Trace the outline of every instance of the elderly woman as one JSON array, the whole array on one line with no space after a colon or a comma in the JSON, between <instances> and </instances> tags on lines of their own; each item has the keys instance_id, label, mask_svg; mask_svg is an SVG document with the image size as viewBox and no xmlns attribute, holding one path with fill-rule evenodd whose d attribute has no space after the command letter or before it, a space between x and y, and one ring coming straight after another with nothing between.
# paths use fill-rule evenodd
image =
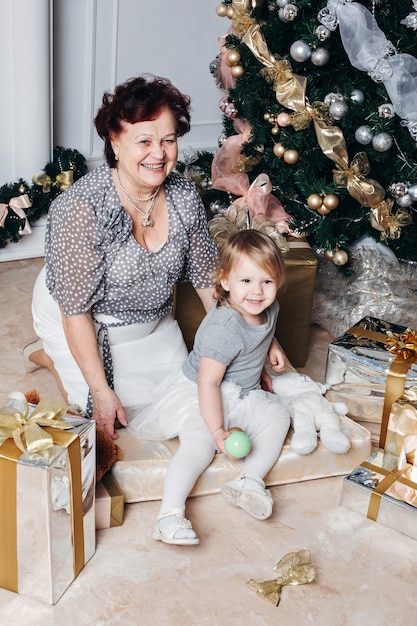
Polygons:
<instances>
[{"instance_id":1,"label":"elderly woman","mask_svg":"<svg viewBox=\"0 0 417 626\"><path fill-rule=\"evenodd\" d=\"M54 372L66 400L86 411L113 437L117 438L115 420L126 426L125 407L148 404L153 389L167 373L184 362L187 352L178 324L171 315L174 284L181 280L191 281L207 311L212 305L211 275L216 265L216 249L208 231L204 208L193 182L173 173L178 155L177 139L190 130L190 99L178 91L167 79L151 76L140 76L117 86L113 94L105 93L95 120L97 132L103 140L106 163L84 176L53 202L48 215L45 252L46 264L35 284L32 307L35 331L40 339L25 347L23 355L28 370L44 365Z\"/></svg>"}]
</instances>

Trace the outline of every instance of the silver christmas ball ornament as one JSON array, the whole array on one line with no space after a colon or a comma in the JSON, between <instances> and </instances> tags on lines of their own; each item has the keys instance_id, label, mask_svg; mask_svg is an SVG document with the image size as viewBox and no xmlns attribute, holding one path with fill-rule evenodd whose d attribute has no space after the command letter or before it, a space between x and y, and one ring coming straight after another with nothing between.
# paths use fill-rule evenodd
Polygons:
<instances>
[{"instance_id":1,"label":"silver christmas ball ornament","mask_svg":"<svg viewBox=\"0 0 417 626\"><path fill-rule=\"evenodd\" d=\"M290 54L293 59L297 62L305 62L310 58L311 54L311 50L309 45L305 41L301 40L297 40L291 45L290 50Z\"/></svg>"},{"instance_id":2,"label":"silver christmas ball ornament","mask_svg":"<svg viewBox=\"0 0 417 626\"><path fill-rule=\"evenodd\" d=\"M324 41L328 39L331 33L331 32L328 28L321 24L316 28L315 33L317 37L320 41Z\"/></svg>"},{"instance_id":3,"label":"silver christmas ball ornament","mask_svg":"<svg viewBox=\"0 0 417 626\"><path fill-rule=\"evenodd\" d=\"M285 6L280 8L278 14L281 21L286 22L290 22L294 20L297 16L298 12L298 10L296 6L292 4L286 4Z\"/></svg>"},{"instance_id":4,"label":"silver christmas ball ornament","mask_svg":"<svg viewBox=\"0 0 417 626\"><path fill-rule=\"evenodd\" d=\"M284 7L286 5L291 3L291 0L276 0L276 3L278 7Z\"/></svg>"},{"instance_id":5,"label":"silver christmas ball ornament","mask_svg":"<svg viewBox=\"0 0 417 626\"><path fill-rule=\"evenodd\" d=\"M394 117L395 113L393 105L389 103L385 103L385 104L379 106L378 108L378 112L379 116L383 118L390 119Z\"/></svg>"},{"instance_id":6,"label":"silver christmas ball ornament","mask_svg":"<svg viewBox=\"0 0 417 626\"><path fill-rule=\"evenodd\" d=\"M407 193L408 187L406 183L402 182L398 182L391 185L390 184L389 190L391 194L394 198L398 198L403 196Z\"/></svg>"},{"instance_id":7,"label":"silver christmas ball ornament","mask_svg":"<svg viewBox=\"0 0 417 626\"><path fill-rule=\"evenodd\" d=\"M327 94L324 99L324 103L329 106L334 102L339 101L343 101L343 97L341 94L330 92L332 93Z\"/></svg>"},{"instance_id":8,"label":"silver christmas ball ornament","mask_svg":"<svg viewBox=\"0 0 417 626\"><path fill-rule=\"evenodd\" d=\"M313 64L314 65L319 67L323 66L327 64L330 58L330 54L328 50L325 48L319 47L311 53L311 57L310 59Z\"/></svg>"},{"instance_id":9,"label":"silver christmas ball ornament","mask_svg":"<svg viewBox=\"0 0 417 626\"><path fill-rule=\"evenodd\" d=\"M343 118L348 112L348 108L347 104L343 101L337 100L330 105L329 110L330 115L336 120L339 120Z\"/></svg>"},{"instance_id":10,"label":"silver christmas ball ornament","mask_svg":"<svg viewBox=\"0 0 417 626\"><path fill-rule=\"evenodd\" d=\"M350 95L350 99L357 104L363 104L365 99L364 93L359 89L353 89Z\"/></svg>"},{"instance_id":11,"label":"silver christmas ball ornament","mask_svg":"<svg viewBox=\"0 0 417 626\"><path fill-rule=\"evenodd\" d=\"M362 145L369 145L372 141L374 134L370 126L366 125L361 125L355 132L355 138L358 143Z\"/></svg>"},{"instance_id":12,"label":"silver christmas ball ornament","mask_svg":"<svg viewBox=\"0 0 417 626\"><path fill-rule=\"evenodd\" d=\"M408 194L412 199L413 201L417 201L417 184L413 184L409 186L408 190Z\"/></svg>"},{"instance_id":13,"label":"silver christmas ball ornament","mask_svg":"<svg viewBox=\"0 0 417 626\"><path fill-rule=\"evenodd\" d=\"M404 208L409 207L413 204L413 199L408 193L404 195L396 198L396 202L399 206Z\"/></svg>"},{"instance_id":14,"label":"silver christmas ball ornament","mask_svg":"<svg viewBox=\"0 0 417 626\"><path fill-rule=\"evenodd\" d=\"M375 134L372 140L372 145L375 150L379 152L384 152L388 151L391 147L393 143L393 138L387 133L383 132L376 135Z\"/></svg>"}]
</instances>

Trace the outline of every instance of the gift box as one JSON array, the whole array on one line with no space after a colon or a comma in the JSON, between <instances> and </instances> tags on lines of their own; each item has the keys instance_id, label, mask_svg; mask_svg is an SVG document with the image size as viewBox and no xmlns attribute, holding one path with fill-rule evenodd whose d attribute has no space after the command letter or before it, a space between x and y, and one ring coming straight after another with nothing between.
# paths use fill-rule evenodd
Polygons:
<instances>
[{"instance_id":1,"label":"gift box","mask_svg":"<svg viewBox=\"0 0 417 626\"><path fill-rule=\"evenodd\" d=\"M343 480L341 501L342 505L385 526L417 539L417 468L409 463L402 470L398 470L398 458L381 450L376 452Z\"/></svg>"},{"instance_id":2,"label":"gift box","mask_svg":"<svg viewBox=\"0 0 417 626\"><path fill-rule=\"evenodd\" d=\"M96 529L103 529L122 525L124 517L124 497L117 482L110 471L103 476L101 481L96 485L95 502L95 509Z\"/></svg>"},{"instance_id":3,"label":"gift box","mask_svg":"<svg viewBox=\"0 0 417 626\"><path fill-rule=\"evenodd\" d=\"M391 405L386 434L384 433L385 445L384 450L377 451L344 479L342 491L341 504L371 519L411 537L417 539L417 457L415 453L417 449L417 388L413 387Z\"/></svg>"},{"instance_id":4,"label":"gift box","mask_svg":"<svg viewBox=\"0 0 417 626\"><path fill-rule=\"evenodd\" d=\"M55 604L95 552L95 422L91 420L68 415L64 415L65 407L56 414L46 398L36 408L30 407L22 412L8 405L0 410L0 587L51 604ZM9 437L12 429L14 438Z\"/></svg>"},{"instance_id":5,"label":"gift box","mask_svg":"<svg viewBox=\"0 0 417 626\"><path fill-rule=\"evenodd\" d=\"M303 242L291 242L289 250L284 255L287 279L286 289L278 295L280 306L276 335L279 342L291 363L296 367L304 367L308 351L308 342L310 334L311 313L314 293L317 264L317 257L309 245ZM195 333L205 314L201 302L192 286L188 283L178 283L175 288L173 313L178 322L183 334L188 350L192 349Z\"/></svg>"},{"instance_id":6,"label":"gift box","mask_svg":"<svg viewBox=\"0 0 417 626\"><path fill-rule=\"evenodd\" d=\"M417 384L417 367L414 361L417 360L417 333L399 325L368 316L359 321L344 334L329 345L325 381L329 388L326 397L332 402L344 402L348 408L348 416L369 429L373 436L373 442L383 448L385 444L383 433L387 432L389 412L394 401L400 397L404 391ZM400 347L406 343L408 348Z\"/></svg>"}]
</instances>

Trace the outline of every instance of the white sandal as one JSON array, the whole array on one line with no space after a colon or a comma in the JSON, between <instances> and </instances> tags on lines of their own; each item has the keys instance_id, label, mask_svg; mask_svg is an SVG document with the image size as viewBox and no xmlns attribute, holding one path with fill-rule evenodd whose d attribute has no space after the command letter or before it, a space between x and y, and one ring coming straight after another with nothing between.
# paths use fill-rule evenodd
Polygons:
<instances>
[{"instance_id":1,"label":"white sandal","mask_svg":"<svg viewBox=\"0 0 417 626\"><path fill-rule=\"evenodd\" d=\"M190 521L184 517L182 509L172 509L158 516L156 526L152 536L153 539L161 541L168 544L179 545L195 545L199 543L199 539L193 529ZM172 523L165 528L163 533L159 526L159 521L168 517L172 517Z\"/></svg>"},{"instance_id":2,"label":"white sandal","mask_svg":"<svg viewBox=\"0 0 417 626\"><path fill-rule=\"evenodd\" d=\"M41 339L37 337L37 339L29 343L23 348L22 353L23 362L26 370L29 373L35 371L42 366L36 364L30 360L30 357L33 353L43 349L43 344Z\"/></svg>"},{"instance_id":3,"label":"white sandal","mask_svg":"<svg viewBox=\"0 0 417 626\"><path fill-rule=\"evenodd\" d=\"M272 514L273 500L270 491L265 488L265 483L260 477L247 474L223 484L221 488L221 492L225 500L234 506L238 506L255 518L261 520L269 518ZM256 482L257 486L244 487L246 478Z\"/></svg>"}]
</instances>

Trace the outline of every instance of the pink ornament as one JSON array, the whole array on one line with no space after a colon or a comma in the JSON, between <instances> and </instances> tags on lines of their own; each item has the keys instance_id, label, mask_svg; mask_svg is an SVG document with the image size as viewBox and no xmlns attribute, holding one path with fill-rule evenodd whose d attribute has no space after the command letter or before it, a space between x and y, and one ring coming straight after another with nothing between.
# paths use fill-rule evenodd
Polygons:
<instances>
[{"instance_id":1,"label":"pink ornament","mask_svg":"<svg viewBox=\"0 0 417 626\"><path fill-rule=\"evenodd\" d=\"M228 98L227 97L223 97L219 102L219 108L223 113L225 112L227 107L229 104Z\"/></svg>"},{"instance_id":2,"label":"pink ornament","mask_svg":"<svg viewBox=\"0 0 417 626\"><path fill-rule=\"evenodd\" d=\"M238 111L234 103L228 103L227 107L226 108L225 113L228 117L232 119L236 119L238 115Z\"/></svg>"},{"instance_id":3,"label":"pink ornament","mask_svg":"<svg viewBox=\"0 0 417 626\"><path fill-rule=\"evenodd\" d=\"M290 118L288 114L289 113L281 112L277 117L277 119L279 126L284 127L288 126L290 123Z\"/></svg>"}]
</instances>

